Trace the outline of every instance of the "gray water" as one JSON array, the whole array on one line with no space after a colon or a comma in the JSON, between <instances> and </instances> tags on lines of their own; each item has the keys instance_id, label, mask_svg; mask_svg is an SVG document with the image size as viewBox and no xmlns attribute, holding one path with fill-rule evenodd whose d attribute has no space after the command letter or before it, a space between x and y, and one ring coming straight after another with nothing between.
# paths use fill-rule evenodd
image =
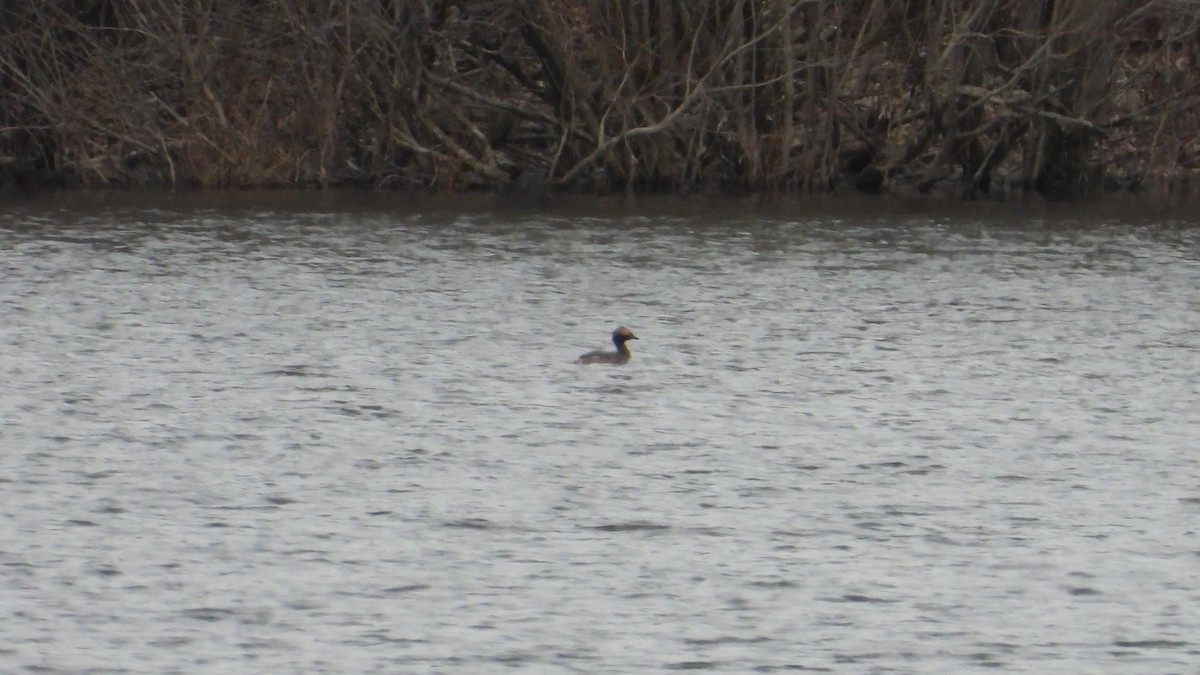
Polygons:
<instances>
[{"instance_id":1,"label":"gray water","mask_svg":"<svg viewBox=\"0 0 1200 675\"><path fill-rule=\"evenodd\" d=\"M408 203L364 196L55 197L5 206L0 230L0 672L644 673L661 671L891 673L1188 673L1200 671L1200 233L1197 223L1138 207L1113 210L1003 204L933 205L876 200L765 205L715 200L514 204L499 198ZM618 323L637 331L633 363L620 368L573 365L576 355L603 345Z\"/></svg>"}]
</instances>

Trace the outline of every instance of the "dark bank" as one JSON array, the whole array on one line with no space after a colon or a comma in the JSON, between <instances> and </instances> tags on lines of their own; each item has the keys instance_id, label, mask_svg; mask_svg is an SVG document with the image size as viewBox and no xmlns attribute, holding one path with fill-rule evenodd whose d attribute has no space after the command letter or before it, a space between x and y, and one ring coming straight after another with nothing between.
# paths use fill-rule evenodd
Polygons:
<instances>
[{"instance_id":1,"label":"dark bank","mask_svg":"<svg viewBox=\"0 0 1200 675\"><path fill-rule=\"evenodd\" d=\"M640 2L601 0L367 0L242 3L105 0L73 0L58 3L6 4L0 11L0 184L12 190L51 186L163 186L213 188L354 186L431 191L514 190L721 192L917 191L972 196L1005 190L1068 198L1105 190L1182 189L1194 179L1200 157L1200 71L1196 70L1198 7L1174 1L1000 0L843 1L729 0Z\"/></svg>"}]
</instances>

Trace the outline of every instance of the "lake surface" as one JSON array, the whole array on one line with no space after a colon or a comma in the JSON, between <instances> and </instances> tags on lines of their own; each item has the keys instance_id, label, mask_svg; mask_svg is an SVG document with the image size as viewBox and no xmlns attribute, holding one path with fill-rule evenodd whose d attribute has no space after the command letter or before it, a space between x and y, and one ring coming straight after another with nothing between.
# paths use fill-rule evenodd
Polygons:
<instances>
[{"instance_id":1,"label":"lake surface","mask_svg":"<svg viewBox=\"0 0 1200 675\"><path fill-rule=\"evenodd\" d=\"M756 673L1193 673L1200 664L1200 224L1182 205L945 204L874 199L758 203L752 200L569 200L529 204L501 198L410 199L352 194L52 195L3 205L0 230L0 672ZM626 367L575 366L574 357L604 344L617 324L635 330L634 360Z\"/></svg>"}]
</instances>

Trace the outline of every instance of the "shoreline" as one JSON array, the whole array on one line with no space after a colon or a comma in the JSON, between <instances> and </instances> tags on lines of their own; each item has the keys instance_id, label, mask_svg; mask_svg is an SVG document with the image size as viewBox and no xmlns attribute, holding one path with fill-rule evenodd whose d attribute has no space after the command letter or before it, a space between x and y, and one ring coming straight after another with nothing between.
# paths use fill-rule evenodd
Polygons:
<instances>
[{"instance_id":1,"label":"shoreline","mask_svg":"<svg viewBox=\"0 0 1200 675\"><path fill-rule=\"evenodd\" d=\"M0 13L0 107L0 190L169 186L175 189L356 188L443 193L514 191L582 193L815 194L837 191L931 193L969 198L1020 191L1060 200L1110 192L1188 189L1200 176L1200 13L1171 0L1095 3L1088 0L1002 0L982 5L965 0L926 0L910 3L759 3L719 0L701 5L675 0L647 5L613 0L514 3L478 0L386 4L364 0L292 8L233 5L209 12L198 6L140 8L104 0L67 3L52 11L16 8Z\"/></svg>"},{"instance_id":2,"label":"shoreline","mask_svg":"<svg viewBox=\"0 0 1200 675\"><path fill-rule=\"evenodd\" d=\"M1055 199L1083 197L1116 190L1174 190L1200 179L1200 14L1173 0L999 0L982 5L966 0L925 0L904 4L800 2L692 2L437 0L412 4L356 0L330 5L201 7L133 6L107 0L69 0L46 11L14 6L0 16L0 190L34 190L97 186L245 189L337 187L458 193L513 190L594 193L792 193L917 191L969 198L1020 191Z\"/></svg>"},{"instance_id":3,"label":"shoreline","mask_svg":"<svg viewBox=\"0 0 1200 675\"><path fill-rule=\"evenodd\" d=\"M165 182L88 184L59 177L51 179L6 175L0 172L0 198L32 198L66 194L220 195L252 194L364 194L428 199L466 197L497 197L566 199L675 198L713 197L737 199L795 200L896 198L927 201L978 202L1019 202L1034 199L1048 202L1074 203L1096 198L1118 199L1147 197L1153 199L1200 197L1200 179L1190 175L1147 180L1129 178L1121 179L1105 177L1100 185L1084 193L1072 195L1047 195L1019 180L997 179L990 190L964 194L957 184L939 185L924 190L915 180L894 180L882 189L863 189L846 180L823 190L784 190L759 187L688 186L677 189L615 189L554 186L547 181L521 182L497 186L459 187L451 190L414 187L383 187L348 184L303 185L251 184L234 186L174 185Z\"/></svg>"}]
</instances>

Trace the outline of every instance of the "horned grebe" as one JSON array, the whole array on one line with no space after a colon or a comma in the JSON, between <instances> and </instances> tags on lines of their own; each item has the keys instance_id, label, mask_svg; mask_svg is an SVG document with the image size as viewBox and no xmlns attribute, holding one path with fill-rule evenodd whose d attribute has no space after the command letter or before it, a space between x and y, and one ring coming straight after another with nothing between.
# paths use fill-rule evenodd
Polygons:
<instances>
[{"instance_id":1,"label":"horned grebe","mask_svg":"<svg viewBox=\"0 0 1200 675\"><path fill-rule=\"evenodd\" d=\"M638 339L630 329L622 326L617 328L612 335L612 339L616 347L617 352L608 352L600 350L587 353L577 359L576 364L605 364L622 365L628 363L631 358L631 353L626 344L627 340Z\"/></svg>"}]
</instances>

